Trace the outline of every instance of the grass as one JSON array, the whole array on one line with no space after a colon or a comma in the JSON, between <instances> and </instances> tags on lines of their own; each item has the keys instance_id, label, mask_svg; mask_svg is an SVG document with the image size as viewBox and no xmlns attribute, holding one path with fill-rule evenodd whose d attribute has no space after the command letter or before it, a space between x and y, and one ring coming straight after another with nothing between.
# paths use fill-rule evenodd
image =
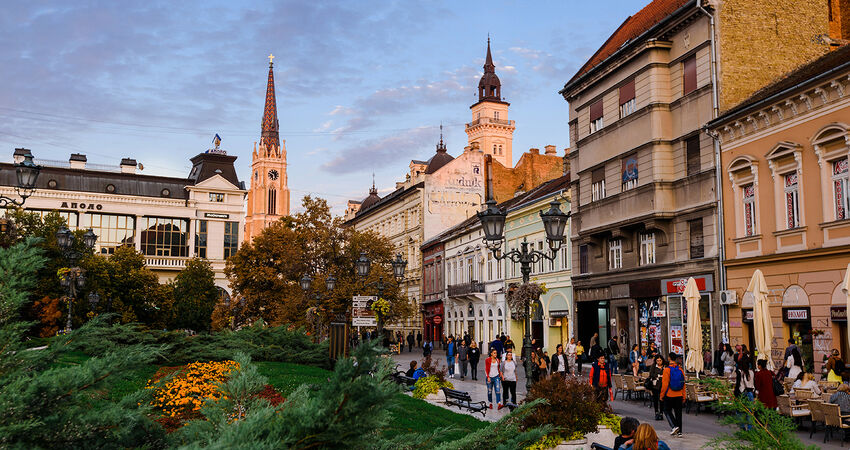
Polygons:
<instances>
[{"instance_id":1,"label":"grass","mask_svg":"<svg viewBox=\"0 0 850 450\"><path fill-rule=\"evenodd\" d=\"M269 379L269 383L277 389L283 397L287 397L299 386L306 383L315 384L325 383L331 372L320 368L289 363L279 362L256 362L259 373Z\"/></svg>"}]
</instances>

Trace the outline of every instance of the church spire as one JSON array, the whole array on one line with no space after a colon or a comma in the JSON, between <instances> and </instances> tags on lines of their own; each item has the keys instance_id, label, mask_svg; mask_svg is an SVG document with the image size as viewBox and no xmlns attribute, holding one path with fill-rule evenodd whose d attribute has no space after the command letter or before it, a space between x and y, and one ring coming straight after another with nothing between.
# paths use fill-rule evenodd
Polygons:
<instances>
[{"instance_id":1,"label":"church spire","mask_svg":"<svg viewBox=\"0 0 850 450\"><path fill-rule=\"evenodd\" d=\"M493 62L491 53L490 44L490 38L488 33L487 48L486 58L484 66L485 73L495 73L495 66Z\"/></svg>"},{"instance_id":2,"label":"church spire","mask_svg":"<svg viewBox=\"0 0 850 450\"><path fill-rule=\"evenodd\" d=\"M501 93L501 84L499 79L495 72L495 66L493 62L490 45L490 39L488 34L486 57L484 67L484 73L479 82L479 102L487 100L492 101L502 102Z\"/></svg>"},{"instance_id":3,"label":"church spire","mask_svg":"<svg viewBox=\"0 0 850 450\"><path fill-rule=\"evenodd\" d=\"M269 67L268 80L261 134L261 143L264 143L267 147L271 147L276 149L280 147L279 132L279 128L277 116L276 99L274 82L273 63L274 56L269 54Z\"/></svg>"}]
</instances>

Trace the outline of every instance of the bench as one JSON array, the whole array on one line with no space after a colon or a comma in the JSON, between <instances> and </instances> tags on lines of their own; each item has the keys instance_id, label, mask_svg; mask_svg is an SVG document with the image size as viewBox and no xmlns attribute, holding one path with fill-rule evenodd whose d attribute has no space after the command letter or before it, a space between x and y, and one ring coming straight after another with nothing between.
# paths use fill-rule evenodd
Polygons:
<instances>
[{"instance_id":1,"label":"bench","mask_svg":"<svg viewBox=\"0 0 850 450\"><path fill-rule=\"evenodd\" d=\"M459 407L457 408L465 408L474 413L477 412L482 413L482 415L486 417L486 413L487 409L486 402L483 401L479 402L473 402L468 392L461 391L443 387L442 390L445 395L446 399L445 403L448 405L454 405Z\"/></svg>"},{"instance_id":2,"label":"bench","mask_svg":"<svg viewBox=\"0 0 850 450\"><path fill-rule=\"evenodd\" d=\"M393 381L409 390L413 390L413 388L416 382L416 379L407 376L402 372L398 372L392 375Z\"/></svg>"}]
</instances>

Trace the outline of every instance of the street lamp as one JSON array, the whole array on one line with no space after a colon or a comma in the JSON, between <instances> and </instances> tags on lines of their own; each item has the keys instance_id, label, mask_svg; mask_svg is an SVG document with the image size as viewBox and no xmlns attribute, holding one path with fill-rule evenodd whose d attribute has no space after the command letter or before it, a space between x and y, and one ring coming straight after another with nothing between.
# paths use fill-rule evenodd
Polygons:
<instances>
[{"instance_id":1,"label":"street lamp","mask_svg":"<svg viewBox=\"0 0 850 450\"><path fill-rule=\"evenodd\" d=\"M95 292L91 292L88 296L88 299L90 306L91 311L94 312L95 308L98 303L100 299L99 295Z\"/></svg>"},{"instance_id":2,"label":"street lamp","mask_svg":"<svg viewBox=\"0 0 850 450\"><path fill-rule=\"evenodd\" d=\"M79 259L83 256L82 252L76 250L74 246L76 239L72 232L66 226L62 226L56 233L57 243L64 256L71 262L72 267L62 273L60 284L65 287L68 293L66 300L68 304L68 314L65 332L70 332L72 328L73 303L78 291L82 289L85 285L85 275L84 270L76 265ZM83 243L88 252L93 249L98 236L93 231L90 227L83 236ZM88 298L93 310L96 304L99 300L99 296L95 293L91 293Z\"/></svg>"},{"instance_id":3,"label":"street lamp","mask_svg":"<svg viewBox=\"0 0 850 450\"><path fill-rule=\"evenodd\" d=\"M540 216L543 223L548 245L550 249L550 254L535 250L529 250L527 239L520 243L520 250L512 250L506 253L501 251L504 240L504 230L507 213L497 207L495 200L486 201L487 208L477 214L485 235L483 239L485 244L497 260L509 259L515 263L520 263L523 285L529 282L532 265L544 259L551 261L555 259L557 250L563 245L565 230L569 215L560 211L560 203L553 200L548 211L540 211ZM530 302L525 305L525 331L523 339L523 354L525 358L526 382L526 387L529 391L532 385L531 369L531 337Z\"/></svg>"},{"instance_id":4,"label":"street lamp","mask_svg":"<svg viewBox=\"0 0 850 450\"><path fill-rule=\"evenodd\" d=\"M16 172L17 184L15 187L17 193L21 198L19 201L12 198L0 195L0 207L4 208L10 205L19 206L23 206L27 198L32 195L35 189L35 185L41 170L41 166L34 164L32 153L27 149L22 162L13 165Z\"/></svg>"},{"instance_id":5,"label":"street lamp","mask_svg":"<svg viewBox=\"0 0 850 450\"><path fill-rule=\"evenodd\" d=\"M311 297L308 293L312 285L313 279L309 274L304 274L299 281L300 286L305 295L309 298L311 298L316 301L315 310L315 319L314 328L316 335L316 340L319 341L319 320L318 311L320 306L320 302L330 298L330 295L324 296L317 292L314 292ZM326 291L329 295L334 290L336 283L336 279L332 274L325 278L325 285Z\"/></svg>"},{"instance_id":6,"label":"street lamp","mask_svg":"<svg viewBox=\"0 0 850 450\"><path fill-rule=\"evenodd\" d=\"M393 274L398 285L404 277L407 263L399 252L390 262ZM367 257L365 252L361 252L360 256L355 262L355 270L358 276L362 279L368 277L371 267L371 260ZM375 288L378 293L378 298L382 298L384 289L388 286L383 283L383 277L380 275L378 281L366 284L364 285L369 288ZM378 314L377 329L379 336L383 334L383 320Z\"/></svg>"}]
</instances>

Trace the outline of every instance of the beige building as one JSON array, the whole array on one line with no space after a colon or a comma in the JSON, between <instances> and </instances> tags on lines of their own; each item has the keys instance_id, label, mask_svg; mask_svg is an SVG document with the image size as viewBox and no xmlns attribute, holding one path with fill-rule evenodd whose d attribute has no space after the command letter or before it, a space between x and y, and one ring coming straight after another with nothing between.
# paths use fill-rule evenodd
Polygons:
<instances>
[{"instance_id":1,"label":"beige building","mask_svg":"<svg viewBox=\"0 0 850 450\"><path fill-rule=\"evenodd\" d=\"M830 49L828 0L806 2L655 0L627 19L560 91L570 105L570 121L574 260L578 263L572 275L577 304L578 337L585 343L597 331L604 342L612 335L619 335L624 355L630 345L655 342L665 351L684 352L686 314L681 295L686 278L695 276L703 296L700 305L705 351L725 339L726 310L719 305L718 290L723 287L723 277L719 270L718 209L716 160L720 157L712 139L700 130L706 123L780 74Z\"/></svg>"},{"instance_id":2,"label":"beige building","mask_svg":"<svg viewBox=\"0 0 850 450\"><path fill-rule=\"evenodd\" d=\"M850 142L850 45L846 45L782 77L710 124L722 144L723 189L725 198L726 262L729 289L735 292L736 301L729 314L732 344L754 345L752 322L753 297L745 291L755 269L762 270L768 284L774 335L772 358L780 364L788 338L793 338L801 348L807 366L819 374L822 361L832 348L839 349L846 359L848 354L846 297L840 288L850 259L850 205L848 201Z\"/></svg>"},{"instance_id":3,"label":"beige building","mask_svg":"<svg viewBox=\"0 0 850 450\"><path fill-rule=\"evenodd\" d=\"M124 158L119 166L101 166L88 164L85 154L72 154L68 161L35 160L42 168L34 193L25 203L25 210L45 213L56 210L67 220L69 229L91 229L98 236L94 251L106 255L112 254L117 247L131 246L144 255L147 266L159 276L161 282L172 280L185 266L186 260L194 256L205 258L211 263L217 286L224 292L231 292L224 271L225 259L238 250L244 218L243 206L246 192L234 169L235 157L215 147L192 158L192 168L187 178L138 174L138 164L134 159ZM0 194L16 198L14 167L3 162L0 166ZM30 151L26 149L15 149L14 163L22 161Z\"/></svg>"}]
</instances>

